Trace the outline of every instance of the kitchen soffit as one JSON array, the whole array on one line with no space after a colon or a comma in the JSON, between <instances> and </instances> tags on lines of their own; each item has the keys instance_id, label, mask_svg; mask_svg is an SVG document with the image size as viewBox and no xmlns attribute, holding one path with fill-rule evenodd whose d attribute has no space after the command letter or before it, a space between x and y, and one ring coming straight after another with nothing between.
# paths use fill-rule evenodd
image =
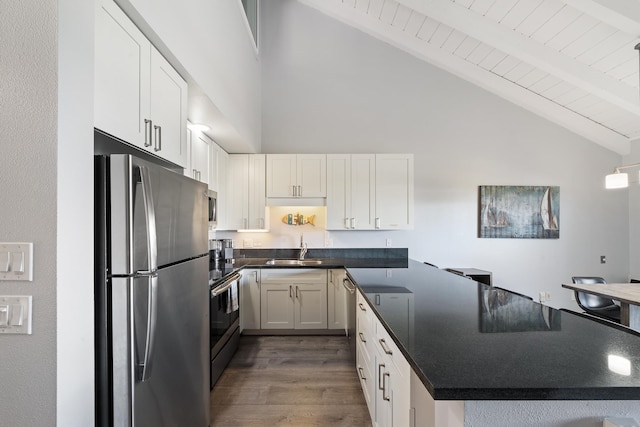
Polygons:
<instances>
[{"instance_id":1,"label":"kitchen soffit","mask_svg":"<svg viewBox=\"0 0 640 427\"><path fill-rule=\"evenodd\" d=\"M456 75L517 104L619 154L629 154L631 143L640 139L639 63L638 52L633 48L640 40L640 3L634 0L318 0L298 0L303 3Z\"/></svg>"}]
</instances>

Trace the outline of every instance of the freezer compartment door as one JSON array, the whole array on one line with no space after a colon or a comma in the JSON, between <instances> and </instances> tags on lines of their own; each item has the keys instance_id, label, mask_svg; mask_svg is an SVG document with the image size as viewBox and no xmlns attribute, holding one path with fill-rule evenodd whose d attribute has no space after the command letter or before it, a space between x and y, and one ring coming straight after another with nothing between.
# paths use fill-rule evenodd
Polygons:
<instances>
[{"instance_id":1,"label":"freezer compartment door","mask_svg":"<svg viewBox=\"0 0 640 427\"><path fill-rule=\"evenodd\" d=\"M111 275L126 275L142 271L153 271L153 269L208 253L208 196L206 184L200 183L169 170L129 155L110 155L107 177L109 183L108 200L109 212Z\"/></svg>"},{"instance_id":2,"label":"freezer compartment door","mask_svg":"<svg viewBox=\"0 0 640 427\"><path fill-rule=\"evenodd\" d=\"M209 425L209 318L208 257L203 257L158 270L156 283L148 277L113 279L112 297L113 327L113 400L115 425L156 426L188 425L205 427Z\"/></svg>"}]
</instances>

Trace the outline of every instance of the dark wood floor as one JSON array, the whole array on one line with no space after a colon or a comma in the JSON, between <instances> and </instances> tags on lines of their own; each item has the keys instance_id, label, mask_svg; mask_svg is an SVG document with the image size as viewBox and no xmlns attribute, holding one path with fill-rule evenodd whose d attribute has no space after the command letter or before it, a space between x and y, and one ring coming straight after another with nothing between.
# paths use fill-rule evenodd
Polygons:
<instances>
[{"instance_id":1,"label":"dark wood floor","mask_svg":"<svg viewBox=\"0 0 640 427\"><path fill-rule=\"evenodd\" d=\"M211 426L347 426L351 427L372 425L356 372L349 354L348 343L346 337L326 336L243 336L236 354L211 393Z\"/></svg>"}]
</instances>

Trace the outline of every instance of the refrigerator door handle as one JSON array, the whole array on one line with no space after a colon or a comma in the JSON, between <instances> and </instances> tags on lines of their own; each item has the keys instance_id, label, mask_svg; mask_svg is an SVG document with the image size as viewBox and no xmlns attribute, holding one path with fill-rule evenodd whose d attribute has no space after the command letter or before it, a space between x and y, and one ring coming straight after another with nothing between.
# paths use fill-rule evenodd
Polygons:
<instances>
[{"instance_id":1,"label":"refrigerator door handle","mask_svg":"<svg viewBox=\"0 0 640 427\"><path fill-rule=\"evenodd\" d=\"M139 166L140 172L144 204L146 224L148 266L148 270L151 274L157 270L157 234L155 216L155 210L151 186L149 171L146 166Z\"/></svg>"},{"instance_id":2,"label":"refrigerator door handle","mask_svg":"<svg viewBox=\"0 0 640 427\"><path fill-rule=\"evenodd\" d=\"M155 334L157 321L157 303L158 299L157 295L158 283L158 275L154 273L148 276L148 285L147 318L147 322L144 353L143 356L142 361L138 362L138 379L141 383L147 381L151 376ZM139 357L133 360L140 360Z\"/></svg>"}]
</instances>

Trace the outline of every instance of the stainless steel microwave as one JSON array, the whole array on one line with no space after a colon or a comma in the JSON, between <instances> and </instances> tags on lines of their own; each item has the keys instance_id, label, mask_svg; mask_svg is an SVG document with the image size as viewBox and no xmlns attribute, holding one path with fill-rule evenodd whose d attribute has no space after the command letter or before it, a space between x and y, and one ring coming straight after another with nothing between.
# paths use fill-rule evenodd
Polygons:
<instances>
[{"instance_id":1,"label":"stainless steel microwave","mask_svg":"<svg viewBox=\"0 0 640 427\"><path fill-rule=\"evenodd\" d=\"M217 228L218 213L217 196L217 192L210 190L208 192L208 214L209 224L210 228Z\"/></svg>"}]
</instances>

